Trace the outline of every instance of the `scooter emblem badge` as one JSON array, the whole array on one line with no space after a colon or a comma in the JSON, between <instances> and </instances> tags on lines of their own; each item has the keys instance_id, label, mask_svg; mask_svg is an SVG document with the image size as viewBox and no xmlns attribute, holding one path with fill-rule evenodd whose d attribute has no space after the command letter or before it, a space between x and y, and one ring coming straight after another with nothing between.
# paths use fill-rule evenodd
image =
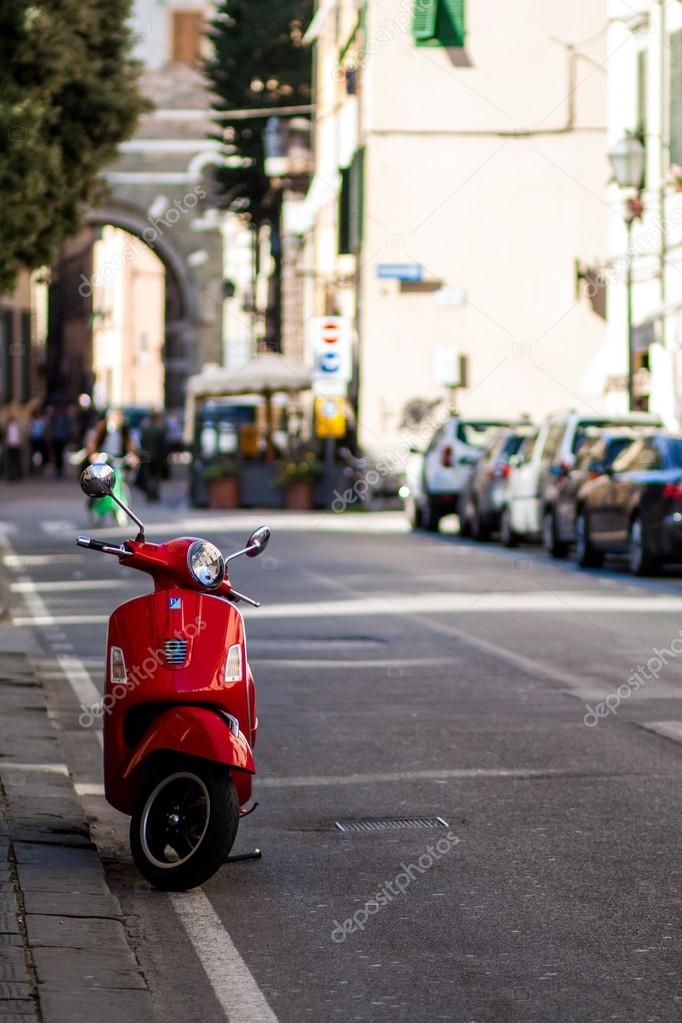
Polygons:
<instances>
[{"instance_id":1,"label":"scooter emblem badge","mask_svg":"<svg viewBox=\"0 0 682 1023\"><path fill-rule=\"evenodd\" d=\"M170 596L168 604L170 610L180 610L182 607L182 599L178 596Z\"/></svg>"}]
</instances>

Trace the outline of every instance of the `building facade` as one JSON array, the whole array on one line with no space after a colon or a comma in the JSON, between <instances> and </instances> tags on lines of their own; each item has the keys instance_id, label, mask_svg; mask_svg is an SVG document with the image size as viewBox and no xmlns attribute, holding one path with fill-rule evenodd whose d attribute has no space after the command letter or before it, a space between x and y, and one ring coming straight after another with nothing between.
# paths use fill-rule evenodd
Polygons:
<instances>
[{"instance_id":1,"label":"building facade","mask_svg":"<svg viewBox=\"0 0 682 1023\"><path fill-rule=\"evenodd\" d=\"M613 149L626 134L637 134L645 148L645 167L640 189L622 190L613 182L610 191L609 259L602 272L609 289L609 344L613 359L625 360L628 346L628 264L632 271L632 328L630 341L633 351L635 404L661 414L669 428L678 429L682 418L682 193L682 6L650 0L610 0L609 15L609 145ZM628 255L628 201L638 200L638 216L632 224L631 248Z\"/></svg>"},{"instance_id":2,"label":"building facade","mask_svg":"<svg viewBox=\"0 0 682 1023\"><path fill-rule=\"evenodd\" d=\"M377 451L397 440L406 411L415 400L456 402L466 416L541 415L559 407L608 408L606 380L612 370L604 311L580 270L606 259L609 220L606 62L608 33L606 0L553 1L504 5L488 0L388 0L351 3L323 0L306 36L316 48L315 174L299 219L304 242L307 316L336 314L352 318L355 330L355 375L350 392L357 402L360 442Z\"/></svg>"}]
</instances>

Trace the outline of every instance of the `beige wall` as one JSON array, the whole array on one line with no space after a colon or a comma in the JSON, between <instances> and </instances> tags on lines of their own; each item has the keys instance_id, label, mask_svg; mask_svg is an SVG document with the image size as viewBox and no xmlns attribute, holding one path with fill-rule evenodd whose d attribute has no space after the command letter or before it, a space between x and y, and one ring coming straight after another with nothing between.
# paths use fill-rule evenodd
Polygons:
<instances>
[{"instance_id":1,"label":"beige wall","mask_svg":"<svg viewBox=\"0 0 682 1023\"><path fill-rule=\"evenodd\" d=\"M143 242L116 228L108 226L102 229L101 237L95 244L93 254L93 363L96 402L101 405L140 405L161 408L164 402L164 380L163 357L164 330L165 274L163 264Z\"/></svg>"},{"instance_id":2,"label":"beige wall","mask_svg":"<svg viewBox=\"0 0 682 1023\"><path fill-rule=\"evenodd\" d=\"M354 56L360 68L358 145L365 148L365 206L358 342L360 377L360 436L366 447L380 449L396 441L402 409L411 398L448 398L434 363L437 350L450 345L469 358L469 387L458 396L461 409L469 415L515 415L528 411L536 418L559 406L605 407L603 358L607 328L583 294L575 296L575 260L592 264L607 252L608 192L606 73L598 65L606 58L606 1L523 0L513 5L487 0L468 3L468 36L466 49L416 48L411 35L411 4L398 0L368 1L367 35ZM318 169L347 148L339 111L346 101L338 70L339 49L347 33L337 31L331 15L318 43ZM441 304L434 291L402 293L397 282L377 279L380 263L422 263L425 277L446 286L451 304ZM329 274L335 236L335 200L317 212L311 248L316 270ZM577 46L575 89L571 90L569 50L557 39ZM322 300L320 284L310 309ZM338 293L337 307L348 298Z\"/></svg>"}]
</instances>

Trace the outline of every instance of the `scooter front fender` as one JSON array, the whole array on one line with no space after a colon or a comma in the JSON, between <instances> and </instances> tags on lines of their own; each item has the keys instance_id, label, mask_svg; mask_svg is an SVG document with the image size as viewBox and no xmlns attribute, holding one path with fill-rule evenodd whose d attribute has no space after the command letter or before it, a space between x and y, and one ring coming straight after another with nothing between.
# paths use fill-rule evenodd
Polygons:
<instances>
[{"instance_id":1,"label":"scooter front fender","mask_svg":"<svg viewBox=\"0 0 682 1023\"><path fill-rule=\"evenodd\" d=\"M233 780L237 789L240 805L244 805L251 797L251 777L255 772L255 764L249 743L241 731L233 731L228 721L217 712L204 707L186 705L166 709L153 722L135 749L123 774L123 783L133 791L137 789L136 783L140 768L151 755L158 752L169 752L213 761L224 765L233 771ZM132 804L136 801L133 795Z\"/></svg>"}]
</instances>

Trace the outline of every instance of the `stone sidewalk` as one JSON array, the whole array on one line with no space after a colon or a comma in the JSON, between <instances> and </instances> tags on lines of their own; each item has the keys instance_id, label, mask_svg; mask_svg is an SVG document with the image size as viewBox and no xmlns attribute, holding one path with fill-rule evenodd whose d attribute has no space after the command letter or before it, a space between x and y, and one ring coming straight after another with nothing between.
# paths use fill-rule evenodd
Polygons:
<instances>
[{"instance_id":1,"label":"stone sidewalk","mask_svg":"<svg viewBox=\"0 0 682 1023\"><path fill-rule=\"evenodd\" d=\"M92 1019L102 1023L151 1023L156 1019L146 981L128 945L120 904L110 893L97 851L91 841L88 826L63 758L59 740L49 718L44 696L26 653L11 650L11 629L0 629L0 1023L71 1023L78 1019Z\"/></svg>"}]
</instances>

